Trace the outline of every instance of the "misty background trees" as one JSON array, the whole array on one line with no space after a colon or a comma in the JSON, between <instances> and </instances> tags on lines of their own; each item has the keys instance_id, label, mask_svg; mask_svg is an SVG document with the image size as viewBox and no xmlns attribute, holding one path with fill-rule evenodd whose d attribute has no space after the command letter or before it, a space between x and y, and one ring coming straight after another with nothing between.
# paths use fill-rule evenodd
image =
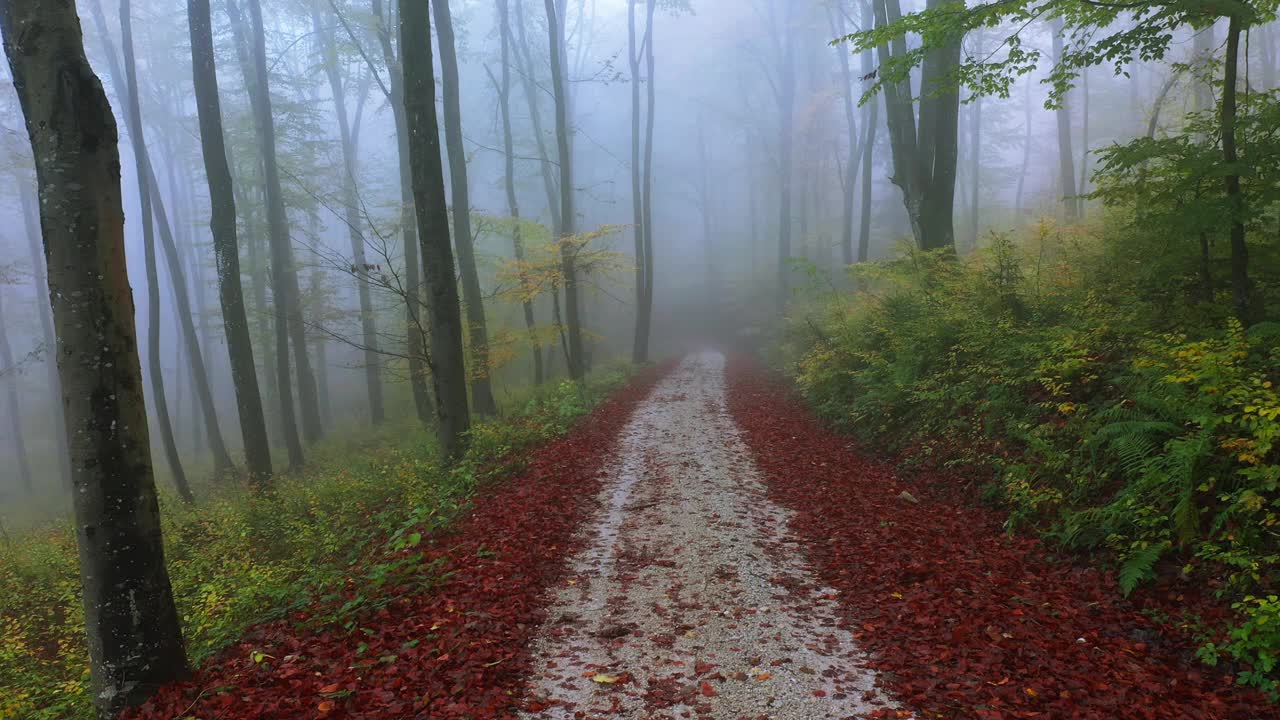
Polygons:
<instances>
[{"instance_id":1,"label":"misty background trees","mask_svg":"<svg viewBox=\"0 0 1280 720\"><path fill-rule=\"evenodd\" d=\"M0 519L8 529L103 513L104 488L133 497L136 516L108 518L159 558L154 479L187 504L240 484L265 492L278 471L300 472L325 440L398 424L426 425L448 459L464 455L473 419L500 415L527 386L579 378L615 359L641 363L706 342L755 342L807 317L814 296L869 286L850 266L898 257L904 246L961 260L992 252L1003 233L1055 227L1071 236L1108 235L1128 212L1186 241L1151 257L1190 257L1197 314L1215 317L1228 293L1230 313L1244 328L1271 317L1265 269L1275 222L1276 31L1271 4L1220 9L1098 5L1061 0L984 5L890 0L371 0L10 1L1 5L9 64L0 93L0 214L0 436ZM69 111L49 86L51 67L81 79L70 134L46 133L39 124ZM101 143L73 168L54 160L79 141L73 129ZM84 538L83 566L112 566L111 549ZM39 29L58 41L23 55L23 38ZM136 582L164 585L163 563L155 559ZM100 402L99 384L130 388Z\"/></svg>"}]
</instances>

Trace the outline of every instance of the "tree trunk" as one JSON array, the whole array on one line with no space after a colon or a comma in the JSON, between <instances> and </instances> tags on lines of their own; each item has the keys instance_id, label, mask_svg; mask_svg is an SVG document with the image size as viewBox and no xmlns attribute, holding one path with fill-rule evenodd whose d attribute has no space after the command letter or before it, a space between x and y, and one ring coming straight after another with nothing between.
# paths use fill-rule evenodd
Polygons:
<instances>
[{"instance_id":1,"label":"tree trunk","mask_svg":"<svg viewBox=\"0 0 1280 720\"><path fill-rule=\"evenodd\" d=\"M1069 223L1077 221L1080 215L1078 198L1074 196L1077 187L1072 146L1071 117L1068 96L1063 95L1055 112L1058 138L1059 164L1059 185L1061 189L1065 220ZM1060 62L1063 56L1063 21L1059 17L1051 22L1052 43L1055 62Z\"/></svg>"},{"instance_id":2,"label":"tree trunk","mask_svg":"<svg viewBox=\"0 0 1280 720\"><path fill-rule=\"evenodd\" d=\"M970 249L978 248L980 221L979 214L980 208L981 166L982 142L981 130L983 98L980 94L974 101L970 119L970 181L969 236Z\"/></svg>"},{"instance_id":3,"label":"tree trunk","mask_svg":"<svg viewBox=\"0 0 1280 720\"><path fill-rule=\"evenodd\" d=\"M860 222L857 261L863 263L868 261L872 210L874 153L878 129L879 96L872 96L865 105L864 129L865 136L863 141ZM875 69L873 52L868 49L861 53L861 71L867 85L871 82L870 78ZM875 22L869 1L862 4L862 23L864 28L872 28Z\"/></svg>"},{"instance_id":4,"label":"tree trunk","mask_svg":"<svg viewBox=\"0 0 1280 720\"><path fill-rule=\"evenodd\" d=\"M631 76L631 173L634 245L636 266L635 271L636 322L633 346L633 363L642 364L648 362L648 339L651 314L649 310L649 300L646 293L646 272L644 216L642 183L641 100L641 49L637 43L635 15L637 0L628 0L628 58ZM646 46L652 29L648 27L645 38Z\"/></svg>"},{"instance_id":5,"label":"tree trunk","mask_svg":"<svg viewBox=\"0 0 1280 720\"><path fill-rule=\"evenodd\" d=\"M1033 113L1032 93L1033 85L1029 75L1026 81L1026 88L1024 106L1024 143L1023 154L1017 184L1015 204L1016 213L1020 219L1024 209L1024 197L1025 183L1030 161L1032 145Z\"/></svg>"},{"instance_id":6,"label":"tree trunk","mask_svg":"<svg viewBox=\"0 0 1280 720\"><path fill-rule=\"evenodd\" d=\"M192 51L193 77L202 151L210 195L211 207L210 227L213 240L221 307L232 378L250 482L255 487L265 486L273 475L271 456L242 288L233 183L227 159L216 71L209 0L188 0L188 17Z\"/></svg>"},{"instance_id":7,"label":"tree trunk","mask_svg":"<svg viewBox=\"0 0 1280 720\"><path fill-rule=\"evenodd\" d=\"M504 182L509 214L513 221L513 252L516 261L522 269L520 275L523 296L522 305L525 322L532 348L535 385L542 385L545 375L541 346L537 336L533 300L527 274L523 269L524 253L521 226L521 217L514 175L514 143L510 107L511 82L510 59L511 38L509 5L508 0L497 0L499 13L502 71L498 88L504 147Z\"/></svg>"},{"instance_id":8,"label":"tree trunk","mask_svg":"<svg viewBox=\"0 0 1280 720\"><path fill-rule=\"evenodd\" d=\"M28 240L29 257L34 278L42 340L46 354L44 362L53 424L53 446L62 487L70 491L72 483L68 441L58 368L55 336L52 317L44 302L50 300L44 254L41 245L39 219L31 186L25 182L20 182L19 194L24 227Z\"/></svg>"},{"instance_id":9,"label":"tree trunk","mask_svg":"<svg viewBox=\"0 0 1280 720\"><path fill-rule=\"evenodd\" d=\"M794 6L789 0L783 0L786 6L781 23L775 23L773 31L780 60L778 64L780 79L775 99L777 103L779 115L779 189L778 294L776 301L779 314L784 314L790 295L792 244L792 180L794 160L794 110L796 89L795 68L795 43L792 25ZM777 8L775 0L771 8Z\"/></svg>"},{"instance_id":10,"label":"tree trunk","mask_svg":"<svg viewBox=\"0 0 1280 720\"><path fill-rule=\"evenodd\" d=\"M136 173L140 200L148 297L148 353L149 375L156 415L156 421L161 433L162 445L170 467L174 483L184 501L193 502L192 496L177 448L164 385L160 332L161 316L161 295L157 264L152 195L153 187L148 173L145 143L140 121L140 112L136 90L137 84L131 33L130 0L122 0L120 7L126 85L124 97L127 105L126 113L136 165ZM101 23L104 39L106 35L105 23Z\"/></svg>"},{"instance_id":11,"label":"tree trunk","mask_svg":"<svg viewBox=\"0 0 1280 720\"><path fill-rule=\"evenodd\" d=\"M314 31L319 39L323 66L330 88L335 115L338 123L343 162L343 192L344 218L352 255L352 265L356 279L360 309L361 333L366 391L372 424L379 425L385 421L385 415L381 374L382 355L379 349L379 339L368 277L370 269L366 254L362 220L357 196L356 181L357 169L353 136L346 108L344 83L339 69L336 45L331 30L322 23L317 5L313 4L311 12Z\"/></svg>"},{"instance_id":12,"label":"tree trunk","mask_svg":"<svg viewBox=\"0 0 1280 720\"><path fill-rule=\"evenodd\" d=\"M521 74L523 87L530 110L530 116L540 160L540 170L547 199L548 212L552 221L552 236L559 237L561 224L559 204L559 190L556 184L556 179L551 170L553 166L546 145L538 96L541 90L536 83L530 43L526 35L523 0L515 0L516 19L515 24L518 42L516 46L518 58L522 64Z\"/></svg>"},{"instance_id":13,"label":"tree trunk","mask_svg":"<svg viewBox=\"0 0 1280 720\"><path fill-rule=\"evenodd\" d=\"M18 373L7 333L3 300L4 292L3 285L0 285L0 379L4 382L7 398L7 406L9 422L12 426L11 437L13 457L17 464L17 473L23 489L29 495L33 489L33 480L27 452L23 429L24 416L22 411L18 389Z\"/></svg>"},{"instance_id":14,"label":"tree trunk","mask_svg":"<svg viewBox=\"0 0 1280 720\"><path fill-rule=\"evenodd\" d=\"M567 358L569 375L573 380L580 380L584 375L582 338L574 240L575 218L567 109L567 96L562 59L563 28L558 16L554 0L544 0L547 17L553 93L555 108L559 168L560 210L561 222L559 232L561 265L565 296L564 308L567 331L568 354Z\"/></svg>"},{"instance_id":15,"label":"tree trunk","mask_svg":"<svg viewBox=\"0 0 1280 720\"><path fill-rule=\"evenodd\" d=\"M265 39L258 0L249 0L251 38L245 35L244 24L236 0L226 0L226 5L241 57L262 163L270 256L270 270L274 313L276 389L291 469L299 468L305 460L298 434L293 398L292 372L289 363L291 341L299 370L298 389L303 401L303 434L310 443L319 437L319 411L315 396L314 378L310 367L300 305L301 301L291 243L287 213L283 200L276 155L275 130L271 107L265 51ZM306 376L300 376L305 366Z\"/></svg>"},{"instance_id":16,"label":"tree trunk","mask_svg":"<svg viewBox=\"0 0 1280 720\"><path fill-rule=\"evenodd\" d=\"M1248 253L1244 220L1246 209L1240 181L1236 132L1238 67L1240 38L1242 31L1243 21L1239 14L1232 14L1229 19L1223 74L1223 97L1221 103L1222 148L1224 164L1227 171L1224 177L1226 195L1232 214L1230 223L1231 275L1234 308L1237 319L1247 328L1253 318L1251 297L1252 290L1248 272Z\"/></svg>"},{"instance_id":17,"label":"tree trunk","mask_svg":"<svg viewBox=\"0 0 1280 720\"><path fill-rule=\"evenodd\" d=\"M642 180L642 225L644 236L644 295L645 299L642 343L647 357L651 334L655 265L653 237L654 226L652 208L653 166L655 124L656 120L655 49L656 30L654 21L657 2L649 2L647 9L645 54L647 87L647 112L644 146L644 166Z\"/></svg>"},{"instance_id":18,"label":"tree trunk","mask_svg":"<svg viewBox=\"0 0 1280 720\"><path fill-rule=\"evenodd\" d=\"M67 431L71 438L72 492L82 582L85 626L88 639L92 698L101 718L109 718L126 705L141 702L159 686L185 677L187 671L182 634L165 564L133 315L134 306L127 276L117 130L103 88L87 62L75 4L69 0L9 0L0 4L0 28L30 139L40 187L40 209Z\"/></svg>"},{"instance_id":19,"label":"tree trunk","mask_svg":"<svg viewBox=\"0 0 1280 720\"><path fill-rule=\"evenodd\" d=\"M409 155L409 139L403 99L403 77L399 62L392 45L390 27L384 15L382 0L372 0L371 7L377 26L377 35L389 76L389 101L392 106L397 140L399 180L401 195L400 220L405 269L405 288L407 346L409 378L418 418L425 423L430 422L432 401L427 386L426 353L422 317L419 251L411 165Z\"/></svg>"},{"instance_id":20,"label":"tree trunk","mask_svg":"<svg viewBox=\"0 0 1280 720\"><path fill-rule=\"evenodd\" d=\"M146 147L136 84L129 81L130 66L135 65L133 58L131 20L122 4L121 25L125 56L125 69L121 69L100 2L95 0L91 7L99 28L118 97L127 104L126 121L134 150L140 194L143 199L143 209L147 216L143 220L144 240L147 228L151 227L154 247L154 227L151 217L154 212L154 222L159 225L161 246L175 295L175 312L181 327L180 341L185 344L188 358L191 364L193 389L198 396L216 472L220 475L233 470L234 466L222 437L192 315L186 278L155 173ZM155 400L158 404L161 399L157 394Z\"/></svg>"},{"instance_id":21,"label":"tree trunk","mask_svg":"<svg viewBox=\"0 0 1280 720\"><path fill-rule=\"evenodd\" d=\"M841 229L841 245L843 264L852 265L855 260L855 252L853 234L855 191L859 154L866 150L859 143L855 110L853 77L850 66L849 53L843 45L835 45L836 51L840 61L842 94L849 144L843 187L843 219ZM835 37L842 37L847 34L844 12L842 6L834 9L828 8L828 20Z\"/></svg>"},{"instance_id":22,"label":"tree trunk","mask_svg":"<svg viewBox=\"0 0 1280 720\"><path fill-rule=\"evenodd\" d=\"M1077 202L1080 218L1084 219L1087 211L1085 197L1088 191L1089 177L1090 111L1089 68L1081 69L1082 82L1081 86L1082 102L1082 131L1080 155L1080 164L1078 182Z\"/></svg>"},{"instance_id":23,"label":"tree trunk","mask_svg":"<svg viewBox=\"0 0 1280 720\"><path fill-rule=\"evenodd\" d=\"M436 406L436 418L442 451L447 461L457 461L465 451L465 438L470 426L460 304L455 278L436 111L434 73L430 39L431 18L427 0L399 0L400 13L399 28L405 107L410 146L416 214L424 268L431 351L431 377Z\"/></svg>"},{"instance_id":24,"label":"tree trunk","mask_svg":"<svg viewBox=\"0 0 1280 720\"><path fill-rule=\"evenodd\" d=\"M439 43L445 132L452 194L453 228L465 308L472 365L470 373L473 405L476 413L483 415L495 415L497 410L492 391L486 320L481 287L476 266L470 219L469 188L462 128L458 64L449 0L431 0Z\"/></svg>"}]
</instances>

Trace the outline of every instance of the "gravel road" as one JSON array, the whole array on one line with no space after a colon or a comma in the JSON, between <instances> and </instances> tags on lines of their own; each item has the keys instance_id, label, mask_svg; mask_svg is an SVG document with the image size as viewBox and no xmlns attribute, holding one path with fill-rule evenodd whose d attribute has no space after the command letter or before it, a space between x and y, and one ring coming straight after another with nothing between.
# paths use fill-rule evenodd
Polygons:
<instances>
[{"instance_id":1,"label":"gravel road","mask_svg":"<svg viewBox=\"0 0 1280 720\"><path fill-rule=\"evenodd\" d=\"M710 352L689 356L638 408L623 434L600 499L601 510L576 543L568 577L549 599L551 613L534 646L535 667L526 691L524 718L683 718L804 720L860 717L894 705L875 688L875 677L849 631L837 620L835 591L818 585L786 528L790 513L769 500L757 471L725 407L724 356Z\"/></svg>"}]
</instances>

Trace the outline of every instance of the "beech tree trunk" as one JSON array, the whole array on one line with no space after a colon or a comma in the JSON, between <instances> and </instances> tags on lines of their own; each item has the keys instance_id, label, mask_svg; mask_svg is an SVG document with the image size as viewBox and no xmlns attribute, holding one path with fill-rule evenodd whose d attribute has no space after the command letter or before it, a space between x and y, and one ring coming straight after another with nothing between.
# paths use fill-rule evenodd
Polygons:
<instances>
[{"instance_id":1,"label":"beech tree trunk","mask_svg":"<svg viewBox=\"0 0 1280 720\"><path fill-rule=\"evenodd\" d=\"M371 7L377 26L376 32L389 76L388 100L392 106L397 139L399 180L401 195L400 222L405 268L406 324L409 379L418 418L425 423L430 422L432 415L432 401L427 386L426 352L422 319L419 243L417 230L411 165L409 155L409 137L403 99L403 76L399 60L392 45L390 27L384 15L382 0L372 0Z\"/></svg>"},{"instance_id":2,"label":"beech tree trunk","mask_svg":"<svg viewBox=\"0 0 1280 720\"><path fill-rule=\"evenodd\" d=\"M646 321L643 325L643 344L646 350L646 358L651 335L652 313L655 275L654 227L652 205L654 139L656 116L656 88L655 49L656 33L654 20L657 2L649 2L647 7L645 55L647 86L647 112L644 147L644 166L642 180L642 225L644 236L644 284Z\"/></svg>"},{"instance_id":3,"label":"beech tree trunk","mask_svg":"<svg viewBox=\"0 0 1280 720\"><path fill-rule=\"evenodd\" d=\"M337 50L331 29L322 22L317 6L313 3L311 11L314 31L318 37L322 56L321 60L329 85L336 118L338 123L343 162L343 193L344 219L352 255L352 267L356 278L360 312L361 335L366 391L372 424L379 425L385 421L385 414L381 372L382 355L380 350L376 319L368 278L370 268L366 254L363 222L358 201L356 183L357 163L351 124L347 113L345 85L339 69Z\"/></svg>"},{"instance_id":4,"label":"beech tree trunk","mask_svg":"<svg viewBox=\"0 0 1280 720\"><path fill-rule=\"evenodd\" d=\"M136 90L137 81L133 52L130 13L130 0L122 0L120 5L122 37L125 52L124 57L125 92L121 96L127 103L126 115L134 154L141 213L148 298L148 337L147 341L149 374L157 425L161 431L162 446L166 455L174 484L183 500L190 503L193 498L177 448L164 385L160 332L161 318L161 291L157 268L155 234L152 201L153 188L147 169L145 142L140 120L141 115ZM104 21L101 29L106 40L106 29ZM113 58L114 49L108 48Z\"/></svg>"},{"instance_id":5,"label":"beech tree trunk","mask_svg":"<svg viewBox=\"0 0 1280 720\"><path fill-rule=\"evenodd\" d=\"M71 457L75 524L78 545L93 702L101 718L112 718L122 707L145 700L160 685L183 678L187 672L182 634L166 568L133 316L134 306L127 274L117 128L101 84L86 60L78 16L73 0L8 0L0 4L0 28L35 159L45 253L49 272L50 299L58 343L57 356Z\"/></svg>"},{"instance_id":6,"label":"beech tree trunk","mask_svg":"<svg viewBox=\"0 0 1280 720\"><path fill-rule=\"evenodd\" d=\"M556 8L555 0L544 0L548 25L549 49L555 110L555 122L559 165L561 266L565 296L564 304L568 350L567 355L568 371L571 378L578 381L584 375L582 335L576 265L576 248L572 247L572 239L575 233L575 217L567 108L568 99L565 84L563 64L563 27Z\"/></svg>"},{"instance_id":7,"label":"beech tree trunk","mask_svg":"<svg viewBox=\"0 0 1280 720\"><path fill-rule=\"evenodd\" d=\"M635 364L648 362L648 341L651 323L651 299L647 292L646 238L642 178L642 146L641 63L643 49L637 44L636 27L636 0L628 0L628 58L631 76L631 171L635 273L636 320L632 359ZM652 27L647 27L643 43L646 48L651 38Z\"/></svg>"},{"instance_id":8,"label":"beech tree trunk","mask_svg":"<svg viewBox=\"0 0 1280 720\"><path fill-rule=\"evenodd\" d=\"M1061 189L1064 217L1068 223L1077 221L1081 215L1079 201L1075 194L1077 186L1072 146L1071 117L1068 96L1064 95L1055 111L1058 139L1059 161L1059 185ZM1063 22L1060 17L1051 22L1052 42L1055 62L1061 61L1063 54Z\"/></svg>"},{"instance_id":9,"label":"beech tree trunk","mask_svg":"<svg viewBox=\"0 0 1280 720\"><path fill-rule=\"evenodd\" d=\"M791 293L790 285L791 275L790 259L792 255L792 179L794 163L794 112L796 88L795 69L795 43L792 25L794 6L789 0L783 0L786 9L780 22L775 18L773 37L779 60L778 66L781 76L776 88L775 98L779 113L779 191L778 294L776 301L779 314L784 312ZM770 9L776 9L776 1Z\"/></svg>"},{"instance_id":10,"label":"beech tree trunk","mask_svg":"<svg viewBox=\"0 0 1280 720\"><path fill-rule=\"evenodd\" d=\"M554 164L550 159L547 147L540 108L541 104L538 100L541 89L536 81L531 46L526 33L526 24L523 7L523 0L514 0L516 15L515 21L517 58L521 64L522 85L530 111L530 116L540 160L539 166L547 201L547 207L552 223L552 234L556 237L560 236L561 221L559 203L559 191L556 177L552 170Z\"/></svg>"},{"instance_id":11,"label":"beech tree trunk","mask_svg":"<svg viewBox=\"0 0 1280 720\"><path fill-rule=\"evenodd\" d=\"M509 5L508 0L497 0L498 6L501 40L501 82L497 83L504 144L504 182L509 214L513 221L513 251L516 262L522 265L525 256L522 236L520 208L514 179L514 142L510 106L511 80L510 53L511 37ZM526 273L521 270L520 279L524 287L522 306L526 326L532 349L535 385L542 385L545 373L541 345L537 337L535 316L530 284Z\"/></svg>"},{"instance_id":12,"label":"beech tree trunk","mask_svg":"<svg viewBox=\"0 0 1280 720\"><path fill-rule=\"evenodd\" d=\"M465 451L465 438L470 426L460 304L454 273L454 260L449 234L449 214L446 200L435 98L435 81L430 36L431 18L427 0L399 0L399 29L405 106L418 228L424 272L430 342L430 366L438 432L443 454L447 461L457 461Z\"/></svg>"},{"instance_id":13,"label":"beech tree trunk","mask_svg":"<svg viewBox=\"0 0 1280 720\"><path fill-rule=\"evenodd\" d=\"M268 483L273 473L266 426L242 289L233 183L226 152L213 43L209 0L188 0L188 18L192 50L193 77L202 151L210 195L211 207L210 227L213 240L220 300L231 371L250 483L260 488Z\"/></svg>"},{"instance_id":14,"label":"beech tree trunk","mask_svg":"<svg viewBox=\"0 0 1280 720\"><path fill-rule=\"evenodd\" d=\"M922 250L954 250L954 208L958 139L959 91L954 72L959 63L961 37L955 37L927 49L922 65L918 125L910 81L888 82L883 85L894 170L892 181L901 189L913 235ZM883 27L901 20L900 0L872 0L876 24ZM907 53L906 40L900 36L878 49L882 66ZM947 0L927 0L927 9L933 10L944 6Z\"/></svg>"},{"instance_id":15,"label":"beech tree trunk","mask_svg":"<svg viewBox=\"0 0 1280 720\"><path fill-rule=\"evenodd\" d=\"M1247 328L1253 319L1252 289L1248 271L1248 251L1244 221L1246 209L1238 167L1238 156L1236 132L1237 112L1237 90L1240 41L1244 22L1238 13L1229 17L1224 64L1221 116L1222 147L1224 164L1228 171L1224 176L1226 196L1232 213L1230 220L1231 277L1234 309L1237 319Z\"/></svg>"},{"instance_id":16,"label":"beech tree trunk","mask_svg":"<svg viewBox=\"0 0 1280 720\"><path fill-rule=\"evenodd\" d=\"M865 147L859 142L855 110L854 87L848 51L843 45L836 45L836 52L840 61L842 94L849 144L842 188L843 212L843 219L841 227L841 244L842 260L844 265L854 264L855 252L853 235L855 192L855 183L860 152L865 152ZM835 37L842 37L847 34L843 7L833 9L828 8L828 20Z\"/></svg>"},{"instance_id":17,"label":"beech tree trunk","mask_svg":"<svg viewBox=\"0 0 1280 720\"><path fill-rule=\"evenodd\" d=\"M136 81L130 81L131 67L136 65L133 55L131 18L123 0L120 16L126 66L122 69L99 0L94 0L91 7L97 22L118 97L127 104L125 116L134 151L138 182L145 216L143 220L144 241L150 228L153 249L155 230L158 223L161 247L175 297L175 314L180 328L179 339L185 348L192 376L191 384L199 401L207 440L214 459L215 472L220 475L235 469L222 436L197 332L194 323L186 277L168 216L146 145ZM162 401L162 391L155 391L153 386L157 408ZM162 438L166 433L162 424Z\"/></svg>"},{"instance_id":18,"label":"beech tree trunk","mask_svg":"<svg viewBox=\"0 0 1280 720\"><path fill-rule=\"evenodd\" d=\"M492 389L486 319L481 288L476 265L470 217L470 205L466 153L463 139L458 64L449 0L431 0L439 43L445 132L452 198L453 231L464 301L471 359L470 381L474 411L481 415L494 415L498 411Z\"/></svg>"},{"instance_id":19,"label":"beech tree trunk","mask_svg":"<svg viewBox=\"0 0 1280 720\"><path fill-rule=\"evenodd\" d=\"M879 96L872 96L864 106L864 133L862 163L860 223L857 260L860 264L868 261L869 253L873 191L873 177L874 153L878 130ZM869 86L874 68L874 58L872 50L868 49L861 53L861 70L865 85ZM862 6L862 23L864 28L872 28L874 23L873 12L870 3L864 2Z\"/></svg>"}]
</instances>

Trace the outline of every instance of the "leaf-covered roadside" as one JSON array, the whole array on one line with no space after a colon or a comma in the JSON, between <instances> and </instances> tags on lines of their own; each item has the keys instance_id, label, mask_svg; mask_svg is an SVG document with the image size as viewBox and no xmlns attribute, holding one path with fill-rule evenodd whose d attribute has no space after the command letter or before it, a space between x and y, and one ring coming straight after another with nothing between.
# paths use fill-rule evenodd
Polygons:
<instances>
[{"instance_id":1,"label":"leaf-covered roadside","mask_svg":"<svg viewBox=\"0 0 1280 720\"><path fill-rule=\"evenodd\" d=\"M542 591L562 572L566 546L592 503L600 469L630 410L669 368L664 366L648 369L596 407L566 435L522 457L517 475L475 496L447 528L427 506L415 515L347 573L347 579L319 603L292 608L286 617L255 626L237 642L205 664L192 681L164 689L147 704L122 716L126 720L172 720L176 718L298 719L329 718L507 718L528 661L525 645L539 625Z\"/></svg>"},{"instance_id":2,"label":"leaf-covered roadside","mask_svg":"<svg viewBox=\"0 0 1280 720\"><path fill-rule=\"evenodd\" d=\"M257 623L277 623L281 629L302 618L296 613L307 607L307 627L342 626L389 604L401 594L428 589L446 570L417 553L399 552L455 519L468 505L470 495L488 479L512 476L527 464L526 450L562 434L602 396L626 383L625 372L610 369L593 376L586 388L570 382L556 383L518 403L510 417L473 426L469 456L451 473L440 468L432 438L418 428L400 427L333 441L318 449L304 474L281 479L271 496L255 496L237 491L207 499L193 510L169 498L164 512L169 567L191 657L197 666L215 667L220 660L209 660ZM74 538L68 528L58 527L25 535L0 548L0 694L0 718L65 720L91 716ZM262 650L253 647L236 658L241 661Z\"/></svg>"},{"instance_id":3,"label":"leaf-covered roadside","mask_svg":"<svg viewBox=\"0 0 1280 720\"><path fill-rule=\"evenodd\" d=\"M806 409L803 402L748 359L736 358L729 368L729 407L769 484L770 496L798 512L791 526L823 580L839 591L848 622L897 697L926 717L983 719L1053 717L1105 720L1176 718L1214 720L1273 717L1276 709L1254 691L1238 687L1227 674L1202 667L1194 658L1194 645L1179 633L1167 633L1140 609L1171 610L1196 598L1153 594L1131 602L1122 598L1114 581L1098 570L1048 560L1040 541L1004 534L1002 514L958 500L954 484L930 474L908 479L850 447L850 439L831 432Z\"/></svg>"}]
</instances>

